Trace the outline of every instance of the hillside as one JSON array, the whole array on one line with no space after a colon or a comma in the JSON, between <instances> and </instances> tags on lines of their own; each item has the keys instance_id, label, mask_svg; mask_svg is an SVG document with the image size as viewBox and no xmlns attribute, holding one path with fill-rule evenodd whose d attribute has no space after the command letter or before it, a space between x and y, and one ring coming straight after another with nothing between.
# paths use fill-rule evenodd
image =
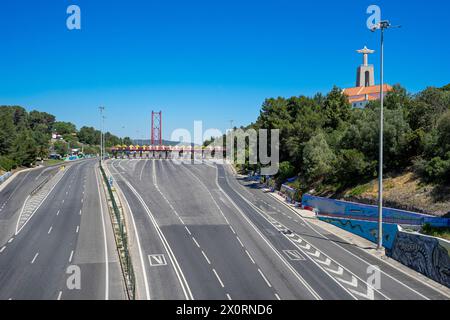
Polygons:
<instances>
[{"instance_id":1,"label":"hillside","mask_svg":"<svg viewBox=\"0 0 450 320\"><path fill-rule=\"evenodd\" d=\"M412 172L407 172L384 180L384 198L386 206L439 216L450 215L450 186L437 186L423 183L420 178ZM374 180L367 184L358 186L345 191L343 195L343 199L347 200L371 204L376 204L378 195L378 181Z\"/></svg>"}]
</instances>

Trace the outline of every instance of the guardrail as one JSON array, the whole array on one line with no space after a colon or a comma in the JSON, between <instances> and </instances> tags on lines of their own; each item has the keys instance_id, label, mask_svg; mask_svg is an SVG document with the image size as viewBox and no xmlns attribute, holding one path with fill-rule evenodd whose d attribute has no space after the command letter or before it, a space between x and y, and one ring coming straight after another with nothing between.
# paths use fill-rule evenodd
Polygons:
<instances>
[{"instance_id":1,"label":"guardrail","mask_svg":"<svg viewBox=\"0 0 450 320\"><path fill-rule=\"evenodd\" d=\"M100 170L105 183L106 184L113 211L114 219L113 218L114 233L117 247L119 251L119 256L120 260L126 283L127 291L128 295L131 300L135 300L136 296L136 283L133 265L132 266L131 256L129 251L128 240L124 218L122 216L119 208L117 204L111 187L106 174L102 166L100 164Z\"/></svg>"}]
</instances>

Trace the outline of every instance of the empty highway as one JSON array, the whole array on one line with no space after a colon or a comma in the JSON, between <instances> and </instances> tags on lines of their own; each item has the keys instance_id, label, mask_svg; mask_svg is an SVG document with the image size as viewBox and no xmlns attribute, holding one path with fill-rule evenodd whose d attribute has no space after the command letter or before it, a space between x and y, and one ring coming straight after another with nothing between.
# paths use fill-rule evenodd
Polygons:
<instances>
[{"instance_id":1,"label":"empty highway","mask_svg":"<svg viewBox=\"0 0 450 320\"><path fill-rule=\"evenodd\" d=\"M368 254L359 248L311 224L282 203L245 181L237 180L227 166L209 163L201 164L178 164L172 161L149 159L116 159L108 162L109 171L122 195L129 217L133 240L134 264L139 271L138 292L139 299L251 299L366 300L370 299L383 300L399 299L414 300L443 299L449 298L422 282ZM375 288L369 283L367 269L375 264L381 271L380 288Z\"/></svg>"},{"instance_id":2,"label":"empty highway","mask_svg":"<svg viewBox=\"0 0 450 320\"><path fill-rule=\"evenodd\" d=\"M47 300L76 299L126 299L122 277L107 207L95 168L98 164L94 159L71 164L67 166L61 178L25 225L16 232L9 234L9 238L0 243L0 299L5 300L43 299ZM9 198L9 190L16 190L0 215L5 223L5 231L14 229L23 204L34 185L46 174L59 169L44 169L22 174L11 182L1 193L0 199Z\"/></svg>"}]
</instances>

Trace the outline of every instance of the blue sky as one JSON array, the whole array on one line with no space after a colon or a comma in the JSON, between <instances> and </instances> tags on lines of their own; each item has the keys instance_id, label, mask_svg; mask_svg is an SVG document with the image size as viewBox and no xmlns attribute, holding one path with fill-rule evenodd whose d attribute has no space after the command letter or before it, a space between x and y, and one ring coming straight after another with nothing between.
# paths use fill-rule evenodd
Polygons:
<instances>
[{"instance_id":1,"label":"blue sky","mask_svg":"<svg viewBox=\"0 0 450 320\"><path fill-rule=\"evenodd\" d=\"M0 51L0 104L22 106L52 113L60 120L74 122L78 127L86 125L99 127L98 105L106 106L107 128L117 135L148 138L150 134L150 114L152 110L164 111L164 138L168 138L175 128L193 129L193 120L203 120L205 128L227 129L232 118L236 125L246 125L257 118L261 104L266 97L305 95L329 91L335 84L341 87L353 86L360 57L355 51L365 46L379 51L379 34L372 34L366 27L366 9L371 3L382 7L383 17L402 25L402 29L391 29L386 36L386 82L400 83L413 93L429 85L442 86L450 82L450 24L450 3L446 0L412 1L369 1L361 0L327 1L261 0L257 1L213 0L206 1L138 0L117 1L95 0L15 0L0 2L0 36L2 47ZM82 30L70 31L66 28L66 9L71 3L81 7ZM378 79L378 55L372 55L371 60L375 65Z\"/></svg>"}]
</instances>

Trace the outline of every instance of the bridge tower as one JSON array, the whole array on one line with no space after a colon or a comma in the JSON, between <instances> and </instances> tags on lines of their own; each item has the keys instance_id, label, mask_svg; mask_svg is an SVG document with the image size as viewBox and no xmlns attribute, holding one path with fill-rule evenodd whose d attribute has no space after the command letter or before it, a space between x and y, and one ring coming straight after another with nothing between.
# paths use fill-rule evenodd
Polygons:
<instances>
[{"instance_id":1,"label":"bridge tower","mask_svg":"<svg viewBox=\"0 0 450 320\"><path fill-rule=\"evenodd\" d=\"M156 112L152 111L152 116L151 137L151 145L155 145L157 144L161 146L162 144L162 111L158 112Z\"/></svg>"}]
</instances>

